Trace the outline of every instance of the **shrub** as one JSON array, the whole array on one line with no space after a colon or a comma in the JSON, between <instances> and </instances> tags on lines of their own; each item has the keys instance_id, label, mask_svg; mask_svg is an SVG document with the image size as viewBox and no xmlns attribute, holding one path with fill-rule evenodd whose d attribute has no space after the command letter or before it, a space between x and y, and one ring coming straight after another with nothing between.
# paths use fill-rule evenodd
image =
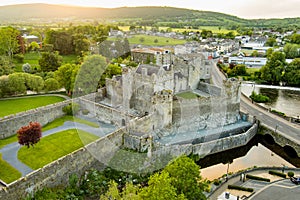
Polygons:
<instances>
[{"instance_id":1,"label":"shrub","mask_svg":"<svg viewBox=\"0 0 300 200\"><path fill-rule=\"evenodd\" d=\"M255 191L254 190L253 188L248 188L240 186L234 185L228 185L228 189L232 189L244 191L251 192Z\"/></svg>"},{"instance_id":2,"label":"shrub","mask_svg":"<svg viewBox=\"0 0 300 200\"><path fill-rule=\"evenodd\" d=\"M214 179L213 182L213 184L217 186L221 184L223 182L219 179Z\"/></svg>"},{"instance_id":3,"label":"shrub","mask_svg":"<svg viewBox=\"0 0 300 200\"><path fill-rule=\"evenodd\" d=\"M266 96L261 94L257 94L257 93L253 91L251 95L250 94L250 98L254 101L258 103L262 103L269 102L270 99L268 99L270 98Z\"/></svg>"},{"instance_id":4,"label":"shrub","mask_svg":"<svg viewBox=\"0 0 300 200\"><path fill-rule=\"evenodd\" d=\"M268 182L270 182L270 179L256 176L248 174L247 173L246 178L256 180Z\"/></svg>"},{"instance_id":5,"label":"shrub","mask_svg":"<svg viewBox=\"0 0 300 200\"><path fill-rule=\"evenodd\" d=\"M62 108L62 111L67 115L76 115L78 113L79 109L79 105L75 103L70 103L70 104Z\"/></svg>"},{"instance_id":6,"label":"shrub","mask_svg":"<svg viewBox=\"0 0 300 200\"><path fill-rule=\"evenodd\" d=\"M286 178L286 174L276 171L273 171L271 170L270 169L269 174L278 176L284 178Z\"/></svg>"},{"instance_id":7,"label":"shrub","mask_svg":"<svg viewBox=\"0 0 300 200\"><path fill-rule=\"evenodd\" d=\"M277 115L285 117L287 115L285 113L275 110L271 110L271 112L277 114Z\"/></svg>"},{"instance_id":8,"label":"shrub","mask_svg":"<svg viewBox=\"0 0 300 200\"><path fill-rule=\"evenodd\" d=\"M294 176L294 172L289 171L288 174L287 172L288 177L293 177Z\"/></svg>"},{"instance_id":9,"label":"shrub","mask_svg":"<svg viewBox=\"0 0 300 200\"><path fill-rule=\"evenodd\" d=\"M24 55L20 54L15 54L14 56L15 60L19 63L23 63L24 59Z\"/></svg>"},{"instance_id":10,"label":"shrub","mask_svg":"<svg viewBox=\"0 0 300 200\"><path fill-rule=\"evenodd\" d=\"M26 73L30 73L31 71L31 65L28 63L26 63L22 65L22 71Z\"/></svg>"},{"instance_id":11,"label":"shrub","mask_svg":"<svg viewBox=\"0 0 300 200\"><path fill-rule=\"evenodd\" d=\"M83 116L84 115L88 115L89 114L89 110L85 109L83 110L82 111Z\"/></svg>"}]
</instances>

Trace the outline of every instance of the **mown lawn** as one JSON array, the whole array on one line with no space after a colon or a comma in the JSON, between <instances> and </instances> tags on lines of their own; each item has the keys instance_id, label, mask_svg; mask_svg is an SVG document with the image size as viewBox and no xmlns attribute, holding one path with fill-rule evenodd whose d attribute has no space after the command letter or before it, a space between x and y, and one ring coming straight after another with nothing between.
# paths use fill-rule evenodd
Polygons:
<instances>
[{"instance_id":1,"label":"mown lawn","mask_svg":"<svg viewBox=\"0 0 300 200\"><path fill-rule=\"evenodd\" d=\"M12 114L14 114L32 109L33 109L51 104L63 101L65 100L64 98L57 96L31 96L33 97L28 97L12 99L4 99L0 100L0 117L3 117Z\"/></svg>"},{"instance_id":2,"label":"mown lawn","mask_svg":"<svg viewBox=\"0 0 300 200\"><path fill-rule=\"evenodd\" d=\"M56 119L50 123L46 125L42 128L42 131L46 131L63 125L64 123L64 122L68 121L72 121L88 125L89 126L97 128L99 127L99 125L93 122L92 122L85 120L72 116L67 115L65 116L64 116L60 118Z\"/></svg>"},{"instance_id":3,"label":"mown lawn","mask_svg":"<svg viewBox=\"0 0 300 200\"><path fill-rule=\"evenodd\" d=\"M84 146L84 144L87 144L98 139L98 136L79 130L73 129L60 132L47 136L43 138L33 147L28 148L24 146L19 150L18 155L19 160L33 169L37 169L42 167L60 158L61 157L66 155Z\"/></svg>"},{"instance_id":4,"label":"mown lawn","mask_svg":"<svg viewBox=\"0 0 300 200\"><path fill-rule=\"evenodd\" d=\"M67 121L72 121L80 123L85 124L92 127L98 128L99 126L98 124L85 120L75 117L66 115L60 118L56 119L52 122L48 124L43 127L42 128L42 132L55 128L61 126ZM0 139L0 149L5 146L11 143L16 142L18 141L16 135L14 135L12 136L4 139Z\"/></svg>"},{"instance_id":5,"label":"mown lawn","mask_svg":"<svg viewBox=\"0 0 300 200\"><path fill-rule=\"evenodd\" d=\"M2 155L0 153L0 179L6 183L10 183L16 180L21 177L21 173L19 171L12 167L12 166L2 159Z\"/></svg>"},{"instance_id":6,"label":"mown lawn","mask_svg":"<svg viewBox=\"0 0 300 200\"><path fill-rule=\"evenodd\" d=\"M181 97L185 99L194 99L198 97L198 95L194 93L190 92L185 92L177 94L176 95L176 96Z\"/></svg>"},{"instance_id":7,"label":"mown lawn","mask_svg":"<svg viewBox=\"0 0 300 200\"><path fill-rule=\"evenodd\" d=\"M186 43L186 40L182 40L170 38L164 37L153 36L145 35L134 35L130 37L129 36L128 40L130 44L138 44L152 46L160 46L175 45L182 44ZM115 40L115 38L108 38L108 40Z\"/></svg>"}]
</instances>

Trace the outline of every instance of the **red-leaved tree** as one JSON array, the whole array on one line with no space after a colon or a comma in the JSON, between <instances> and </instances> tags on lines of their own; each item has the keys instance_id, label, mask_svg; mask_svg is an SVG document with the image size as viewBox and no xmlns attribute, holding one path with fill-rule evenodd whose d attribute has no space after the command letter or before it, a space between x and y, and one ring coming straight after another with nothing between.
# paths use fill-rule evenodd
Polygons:
<instances>
[{"instance_id":1,"label":"red-leaved tree","mask_svg":"<svg viewBox=\"0 0 300 200\"><path fill-rule=\"evenodd\" d=\"M37 122L30 122L28 126L24 126L20 128L17 132L17 135L19 144L24 145L26 145L29 149L30 145L32 146L38 142L42 136L41 124Z\"/></svg>"}]
</instances>

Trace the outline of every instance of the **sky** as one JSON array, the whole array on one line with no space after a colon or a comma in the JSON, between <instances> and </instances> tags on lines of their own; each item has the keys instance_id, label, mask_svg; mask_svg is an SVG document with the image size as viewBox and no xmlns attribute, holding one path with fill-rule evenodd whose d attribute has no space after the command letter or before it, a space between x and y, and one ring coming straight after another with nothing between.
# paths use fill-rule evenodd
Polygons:
<instances>
[{"instance_id":1,"label":"sky","mask_svg":"<svg viewBox=\"0 0 300 200\"><path fill-rule=\"evenodd\" d=\"M50 0L0 0L0 6L7 5L30 3L43 3L54 4L73 5L77 6L98 7L111 8L127 6L127 7L138 6L168 6L192 9L199 10L220 12L237 16L243 18L253 19L254 18L275 18L296 17L300 17L300 0L109 0Z\"/></svg>"}]
</instances>

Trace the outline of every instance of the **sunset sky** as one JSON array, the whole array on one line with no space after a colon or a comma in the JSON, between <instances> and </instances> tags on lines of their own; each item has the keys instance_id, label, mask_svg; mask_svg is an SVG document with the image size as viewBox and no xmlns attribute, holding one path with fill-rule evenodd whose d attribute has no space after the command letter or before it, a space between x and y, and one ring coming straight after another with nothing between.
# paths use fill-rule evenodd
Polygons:
<instances>
[{"instance_id":1,"label":"sunset sky","mask_svg":"<svg viewBox=\"0 0 300 200\"><path fill-rule=\"evenodd\" d=\"M129 6L127 7L138 6L168 6L201 10L222 12L244 18L273 18L296 17L300 17L300 0L241 0L173 0L150 0L112 0L110 1L104 0L38 0L0 0L0 6L5 5L19 4L30 3L48 3L55 4L74 5L78 6L99 7L111 8L118 7Z\"/></svg>"}]
</instances>

